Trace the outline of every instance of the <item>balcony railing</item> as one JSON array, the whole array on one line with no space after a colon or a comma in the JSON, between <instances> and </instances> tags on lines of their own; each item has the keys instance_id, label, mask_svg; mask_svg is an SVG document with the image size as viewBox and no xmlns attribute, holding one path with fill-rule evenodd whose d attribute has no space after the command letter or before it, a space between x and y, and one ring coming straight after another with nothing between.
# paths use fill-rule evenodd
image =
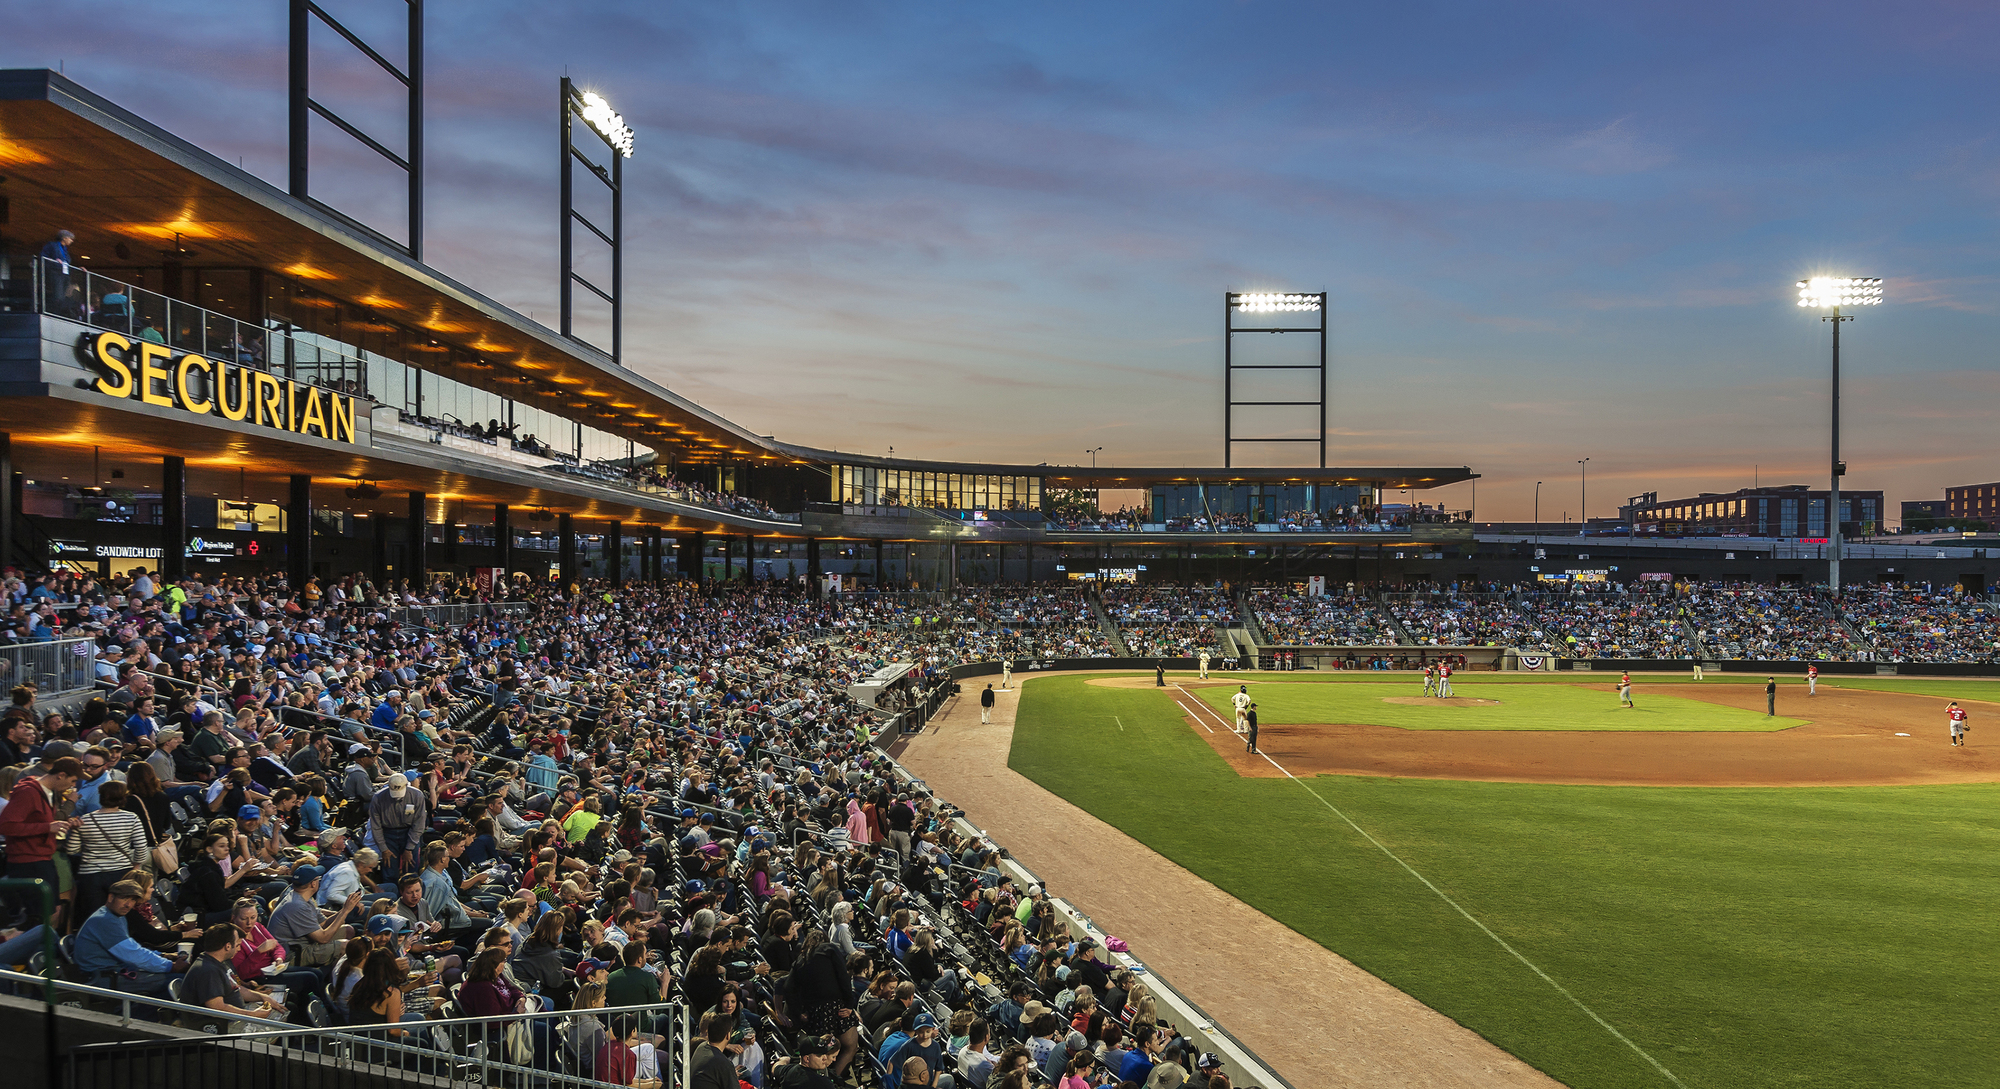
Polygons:
<instances>
[{"instance_id":1,"label":"balcony railing","mask_svg":"<svg viewBox=\"0 0 2000 1089\"><path fill-rule=\"evenodd\" d=\"M175 349L278 374L346 394L369 396L366 362L342 351L331 340L293 328L288 323L243 321L73 265L42 258L36 261L35 298L39 311L119 333L133 340L149 340Z\"/></svg>"}]
</instances>

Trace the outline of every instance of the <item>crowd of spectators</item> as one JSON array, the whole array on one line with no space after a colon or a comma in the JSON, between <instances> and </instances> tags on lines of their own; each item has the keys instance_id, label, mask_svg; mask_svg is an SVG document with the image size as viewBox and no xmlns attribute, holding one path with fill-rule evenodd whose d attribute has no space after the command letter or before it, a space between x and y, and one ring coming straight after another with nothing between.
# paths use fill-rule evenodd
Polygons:
<instances>
[{"instance_id":1,"label":"crowd of spectators","mask_svg":"<svg viewBox=\"0 0 2000 1089\"><path fill-rule=\"evenodd\" d=\"M1596 658L1659 659L1693 658L1697 650L1683 618L1683 603L1669 583L1600 583L1578 582L1557 590L1532 591L1522 596L1528 610L1549 640L1540 645L1571 657Z\"/></svg>"},{"instance_id":2,"label":"crowd of spectators","mask_svg":"<svg viewBox=\"0 0 2000 1089\"><path fill-rule=\"evenodd\" d=\"M1000 657L1052 658L1113 657L1114 650L1092 605L1087 588L1076 586L1037 587L1015 586L960 588L955 595L955 603L978 628L982 653L967 656L972 660Z\"/></svg>"},{"instance_id":3,"label":"crowd of spectators","mask_svg":"<svg viewBox=\"0 0 2000 1089\"><path fill-rule=\"evenodd\" d=\"M1855 646L1829 612L1819 594L1810 588L1732 582L1687 584L1682 587L1687 618L1707 653L1718 658L1776 660L1868 660L1873 652Z\"/></svg>"},{"instance_id":4,"label":"crowd of spectators","mask_svg":"<svg viewBox=\"0 0 2000 1089\"><path fill-rule=\"evenodd\" d=\"M1505 646L1546 649L1551 641L1541 625L1518 609L1508 595L1497 593L1460 593L1455 588L1426 592L1387 595L1385 601L1416 645L1437 646Z\"/></svg>"},{"instance_id":5,"label":"crowd of spectators","mask_svg":"<svg viewBox=\"0 0 2000 1089\"><path fill-rule=\"evenodd\" d=\"M1215 628L1237 622L1237 614L1228 593L1220 587L1200 586L1109 584L1102 589L1103 604L1131 654L1136 657L1197 657L1205 647L1214 653L1219 649Z\"/></svg>"},{"instance_id":6,"label":"crowd of spectators","mask_svg":"<svg viewBox=\"0 0 2000 1089\"><path fill-rule=\"evenodd\" d=\"M873 750L871 717L845 690L885 662L920 660L917 673L937 675L957 651L924 629L956 630L923 604L857 594L813 602L797 584L540 587L518 606L445 627L399 624L363 579L310 601L278 580L162 584L152 577L68 588L105 611L84 624L100 639L107 686L76 718L38 713L32 689L17 689L0 739L9 876L56 878L55 855L77 850L63 907L45 923L77 936L65 968L83 981L158 998L176 978L189 1024L321 1019L403 1033L404 1045L455 1050L486 1045L521 1065L643 1087L662 1077L660 1024L618 1010L680 1000L695 1020L694 1085L959 1084L1015 1089L1103 1073L1151 1086L1156 1064L1176 1064L1184 1078L1205 1065L1157 1016L1144 981L1107 963L1092 943L1070 941L1044 890L1014 886L996 851ZM35 908L17 899L0 963L19 966L41 948ZM426 1028L425 1021L547 1011L519 1034ZM1167 615L1201 614L1227 605L1219 596L1143 607Z\"/></svg>"},{"instance_id":7,"label":"crowd of spectators","mask_svg":"<svg viewBox=\"0 0 2000 1089\"><path fill-rule=\"evenodd\" d=\"M1330 587L1325 595L1309 596L1301 588L1289 589L1260 588L1249 591L1249 602L1268 645L1390 646L1398 643L1392 623L1379 612L1367 594L1356 591L1351 584L1343 590Z\"/></svg>"},{"instance_id":8,"label":"crowd of spectators","mask_svg":"<svg viewBox=\"0 0 2000 1089\"><path fill-rule=\"evenodd\" d=\"M1939 591L1926 588L1857 586L1845 588L1838 604L1841 614L1871 647L1878 661L1984 662L2000 659L2000 616L1991 605L1959 590Z\"/></svg>"}]
</instances>

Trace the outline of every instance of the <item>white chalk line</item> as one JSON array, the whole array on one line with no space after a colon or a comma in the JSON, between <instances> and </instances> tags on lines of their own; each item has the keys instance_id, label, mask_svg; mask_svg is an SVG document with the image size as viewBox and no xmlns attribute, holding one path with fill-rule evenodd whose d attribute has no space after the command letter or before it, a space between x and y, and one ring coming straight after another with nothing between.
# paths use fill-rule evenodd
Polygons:
<instances>
[{"instance_id":1,"label":"white chalk line","mask_svg":"<svg viewBox=\"0 0 2000 1089\"><path fill-rule=\"evenodd\" d=\"M1261 749L1257 754L1316 799L1365 839L1436 895L1448 905L1590 1018L1617 1040L1643 1059L1673 1085L1685 1089L1684 1083L1656 1059L1617 1029L1486 925L1317 792ZM1196 696L1195 704L1223 723L1223 717Z\"/></svg>"}]
</instances>

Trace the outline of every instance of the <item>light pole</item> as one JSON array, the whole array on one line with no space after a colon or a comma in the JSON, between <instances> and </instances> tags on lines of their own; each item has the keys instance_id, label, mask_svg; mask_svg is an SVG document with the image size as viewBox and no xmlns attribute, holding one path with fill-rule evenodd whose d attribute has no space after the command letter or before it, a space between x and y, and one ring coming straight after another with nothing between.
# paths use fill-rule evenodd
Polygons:
<instances>
[{"instance_id":1,"label":"light pole","mask_svg":"<svg viewBox=\"0 0 2000 1089\"><path fill-rule=\"evenodd\" d=\"M1854 316L1840 314L1841 306L1854 307L1882 304L1882 282L1881 278L1816 277L1796 282L1799 308L1832 309L1832 314L1822 316L1822 320L1832 323L1831 465L1828 513L1828 584L1830 595L1840 597L1841 528L1840 523L1840 480L1847 470L1840 458L1839 335L1841 323L1854 320Z\"/></svg>"},{"instance_id":2,"label":"light pole","mask_svg":"<svg viewBox=\"0 0 2000 1089\"><path fill-rule=\"evenodd\" d=\"M1591 459L1587 457L1577 461L1580 467L1581 481L1580 511L1579 520L1579 536L1585 536L1587 532L1587 462Z\"/></svg>"},{"instance_id":3,"label":"light pole","mask_svg":"<svg viewBox=\"0 0 2000 1089\"><path fill-rule=\"evenodd\" d=\"M1534 521L1536 528L1535 532L1539 534L1539 490L1543 483L1542 481L1535 482L1534 505Z\"/></svg>"},{"instance_id":4,"label":"light pole","mask_svg":"<svg viewBox=\"0 0 2000 1089\"><path fill-rule=\"evenodd\" d=\"M1104 448L1100 445L1099 447L1088 449L1084 452L1091 456L1092 460L1092 468L1095 469L1096 455Z\"/></svg>"}]
</instances>

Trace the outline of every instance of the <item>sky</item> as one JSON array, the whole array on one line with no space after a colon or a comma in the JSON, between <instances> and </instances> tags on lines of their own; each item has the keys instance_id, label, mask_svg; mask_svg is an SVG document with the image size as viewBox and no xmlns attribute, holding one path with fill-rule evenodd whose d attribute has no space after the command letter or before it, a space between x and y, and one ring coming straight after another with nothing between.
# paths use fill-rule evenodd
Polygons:
<instances>
[{"instance_id":1,"label":"sky","mask_svg":"<svg viewBox=\"0 0 2000 1089\"><path fill-rule=\"evenodd\" d=\"M1888 300L1842 330L1844 486L1905 501L2000 477L1986 427L2000 401L1995 210L2000 191L2000 9L1974 4L1677 4L934 3L728 4L431 0L426 13L426 260L469 286L553 325L557 290L556 82L565 73L608 98L638 132L626 173L626 364L756 432L807 445L910 457L1080 464L1221 465L1224 291L1329 291L1329 464L1470 466L1482 479L1426 497L1502 520L1542 518L1577 517L1586 457L1591 516L1647 490L1667 498L1765 483L1825 485L1829 455L1829 327L1794 303L1794 281L1815 274L1883 276ZM0 67L50 67L280 186L285 178L286 6L276 0L7 2L0 5ZM391 231L402 219L398 175L323 125L314 140L315 195ZM322 29L314 41L315 96L399 148L401 99L388 79ZM400 61L402 3L322 0L328 10ZM1238 434L1313 435L1307 421L1237 411ZM1237 465L1300 465L1309 445L1238 446ZM1305 338L1237 337L1240 351L1273 361ZM1288 400L1302 391L1258 385L1241 395Z\"/></svg>"}]
</instances>

